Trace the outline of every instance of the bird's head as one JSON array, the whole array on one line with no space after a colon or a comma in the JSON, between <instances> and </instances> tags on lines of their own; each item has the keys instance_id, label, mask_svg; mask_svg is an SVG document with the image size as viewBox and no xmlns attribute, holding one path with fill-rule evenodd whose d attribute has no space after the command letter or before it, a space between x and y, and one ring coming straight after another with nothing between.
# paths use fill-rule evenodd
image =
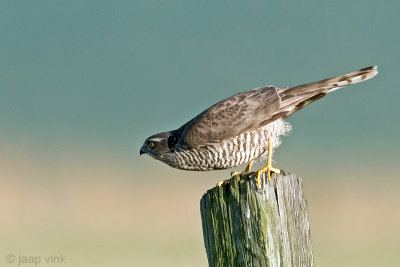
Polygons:
<instances>
[{"instance_id":1,"label":"bird's head","mask_svg":"<svg viewBox=\"0 0 400 267\"><path fill-rule=\"evenodd\" d=\"M170 150L168 141L171 134L170 132L165 132L157 134L156 134L147 138L144 143L140 150L140 155L145 154L147 154L156 159L163 161L171 155L171 150Z\"/></svg>"}]
</instances>

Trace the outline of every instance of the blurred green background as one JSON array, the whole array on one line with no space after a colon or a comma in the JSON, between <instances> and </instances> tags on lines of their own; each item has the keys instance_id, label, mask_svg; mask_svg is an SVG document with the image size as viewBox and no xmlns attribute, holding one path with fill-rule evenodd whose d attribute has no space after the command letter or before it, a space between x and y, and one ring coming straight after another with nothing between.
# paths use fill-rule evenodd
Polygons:
<instances>
[{"instance_id":1,"label":"blurred green background","mask_svg":"<svg viewBox=\"0 0 400 267\"><path fill-rule=\"evenodd\" d=\"M0 2L0 234L0 266L13 266L5 261L6 255L29 256L65 255L66 266L207 266L199 212L199 200L204 192L229 175L232 170L213 172L186 172L173 169L148 157L139 157L139 149L145 138L155 133L176 128L214 103L238 92L265 85L287 86L310 82L377 64L381 73L373 79L335 92L290 117L294 130L275 154L276 166L303 176L305 193L308 203L316 266L398 266L400 261L400 212L400 184L399 180L400 136L399 44L400 6L398 1L204 1L56 1L6 0Z\"/></svg>"}]
</instances>

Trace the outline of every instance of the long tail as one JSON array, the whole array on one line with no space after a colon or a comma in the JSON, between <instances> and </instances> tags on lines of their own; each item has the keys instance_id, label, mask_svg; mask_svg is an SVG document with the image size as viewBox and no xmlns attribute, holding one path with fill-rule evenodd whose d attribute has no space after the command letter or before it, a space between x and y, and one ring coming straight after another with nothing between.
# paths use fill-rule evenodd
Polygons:
<instances>
[{"instance_id":1,"label":"long tail","mask_svg":"<svg viewBox=\"0 0 400 267\"><path fill-rule=\"evenodd\" d=\"M281 98L281 106L285 108L286 107L288 111L290 111L286 117L290 115L296 111L302 108L331 92L341 88L348 85L357 83L368 80L378 74L377 66L373 66L365 68L356 71L334 77L311 83L293 87L283 88L278 89L278 93Z\"/></svg>"}]
</instances>

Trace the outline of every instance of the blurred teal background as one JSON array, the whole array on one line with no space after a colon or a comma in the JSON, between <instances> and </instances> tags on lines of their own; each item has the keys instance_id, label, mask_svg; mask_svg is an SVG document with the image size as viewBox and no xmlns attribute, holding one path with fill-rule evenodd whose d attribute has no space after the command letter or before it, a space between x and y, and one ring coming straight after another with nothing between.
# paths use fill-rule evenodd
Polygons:
<instances>
[{"instance_id":1,"label":"blurred teal background","mask_svg":"<svg viewBox=\"0 0 400 267\"><path fill-rule=\"evenodd\" d=\"M276 153L274 159L279 167L302 176L308 202L316 264L326 266L397 266L400 235L399 195L400 118L398 78L400 37L398 33L400 4L396 1L200 1L40 1L1 1L0 6L0 157L0 232L4 238L0 243L0 263L8 253L43 256L52 253L64 253L70 266L206 266L206 257L202 242L199 201L203 192L228 176L232 170L202 173L185 172L173 169L138 153L144 139L155 133L177 128L206 108L222 99L238 92L265 85L285 86L307 83L373 65L378 65L380 74L367 82L347 87L331 94L290 117L293 131Z\"/></svg>"}]
</instances>

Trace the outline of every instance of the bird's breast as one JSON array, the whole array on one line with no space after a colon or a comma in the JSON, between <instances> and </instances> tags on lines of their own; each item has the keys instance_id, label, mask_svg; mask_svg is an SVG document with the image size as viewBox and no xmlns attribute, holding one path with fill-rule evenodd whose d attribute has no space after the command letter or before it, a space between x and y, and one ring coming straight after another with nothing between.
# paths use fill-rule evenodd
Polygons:
<instances>
[{"instance_id":1,"label":"bird's breast","mask_svg":"<svg viewBox=\"0 0 400 267\"><path fill-rule=\"evenodd\" d=\"M243 133L235 137L215 143L202 145L196 148L181 151L173 153L174 157L173 163L174 167L181 169L201 171L225 169L237 166L267 155L267 150L268 138L272 138L273 147L276 147L280 145L279 135L284 134L290 130L290 125L282 120L278 120L256 130Z\"/></svg>"}]
</instances>

